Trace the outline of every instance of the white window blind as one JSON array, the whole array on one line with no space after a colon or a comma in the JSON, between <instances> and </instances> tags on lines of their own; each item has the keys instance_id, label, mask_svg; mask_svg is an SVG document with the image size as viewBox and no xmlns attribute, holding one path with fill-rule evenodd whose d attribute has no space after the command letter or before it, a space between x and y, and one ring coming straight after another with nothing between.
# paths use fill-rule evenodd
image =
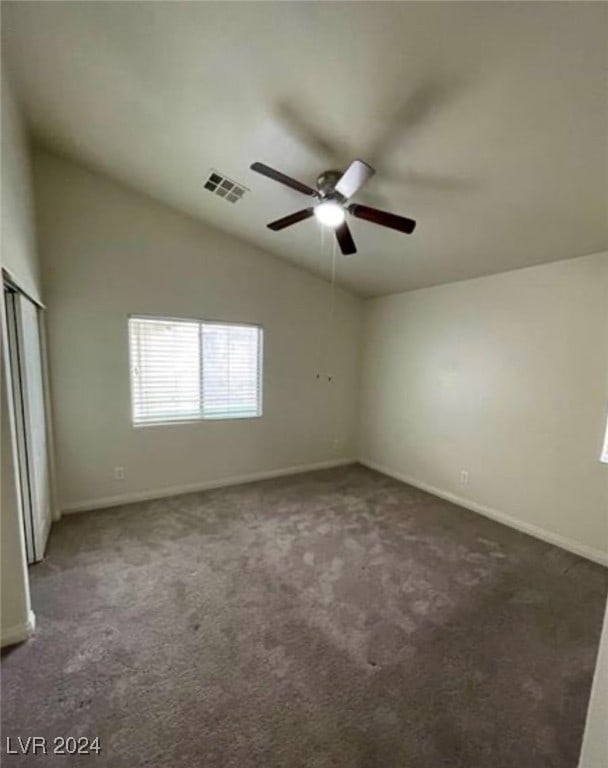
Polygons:
<instances>
[{"instance_id":1,"label":"white window blind","mask_svg":"<svg viewBox=\"0 0 608 768\"><path fill-rule=\"evenodd\" d=\"M132 408L133 422L138 425L198 419L246 418L261 416L261 390L262 328L255 326L156 318L130 317L129 322Z\"/></svg>"},{"instance_id":2,"label":"white window blind","mask_svg":"<svg viewBox=\"0 0 608 768\"><path fill-rule=\"evenodd\" d=\"M248 417L259 415L260 407L260 379L259 372L260 342L260 331L259 327L215 323L211 324L205 323L202 327L202 344L203 354L202 377L202 410L205 418Z\"/></svg>"}]
</instances>

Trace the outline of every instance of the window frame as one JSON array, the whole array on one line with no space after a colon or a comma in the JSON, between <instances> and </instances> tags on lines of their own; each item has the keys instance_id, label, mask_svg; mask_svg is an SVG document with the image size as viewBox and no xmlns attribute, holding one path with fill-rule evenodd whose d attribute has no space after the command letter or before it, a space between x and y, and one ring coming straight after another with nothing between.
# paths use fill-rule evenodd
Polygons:
<instances>
[{"instance_id":1,"label":"window frame","mask_svg":"<svg viewBox=\"0 0 608 768\"><path fill-rule=\"evenodd\" d=\"M260 323L215 319L205 319L194 317L150 314L144 313L128 313L127 318L127 337L129 368L129 396L131 416L131 427L135 429L162 426L174 426L188 424L200 424L201 422L246 421L261 419L264 414L263 386L264 372L264 342L265 330L264 325ZM202 340L202 325L208 325L235 326L240 327L255 328L258 332L258 351L257 368L258 390L258 411L255 415L237 416L231 415L208 417L201 415L196 418L175 419L146 422L135 422L134 417L134 390L132 350L130 340L130 320L153 320L163 322L182 322L197 323L199 327L199 333ZM199 381L199 389L202 393L203 350L201 342L200 352Z\"/></svg>"},{"instance_id":2,"label":"window frame","mask_svg":"<svg viewBox=\"0 0 608 768\"><path fill-rule=\"evenodd\" d=\"M600 462L608 465L608 414L606 417L606 425L605 429L604 438L600 455Z\"/></svg>"}]
</instances>

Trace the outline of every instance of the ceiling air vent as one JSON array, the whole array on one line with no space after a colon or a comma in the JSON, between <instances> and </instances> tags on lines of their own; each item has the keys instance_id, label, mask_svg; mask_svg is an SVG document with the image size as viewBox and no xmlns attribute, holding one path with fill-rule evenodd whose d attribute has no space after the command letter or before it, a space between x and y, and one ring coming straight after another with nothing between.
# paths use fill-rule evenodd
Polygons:
<instances>
[{"instance_id":1,"label":"ceiling air vent","mask_svg":"<svg viewBox=\"0 0 608 768\"><path fill-rule=\"evenodd\" d=\"M205 189L223 198L231 203L235 203L240 200L248 189L242 185L226 177L212 169L204 185Z\"/></svg>"}]
</instances>

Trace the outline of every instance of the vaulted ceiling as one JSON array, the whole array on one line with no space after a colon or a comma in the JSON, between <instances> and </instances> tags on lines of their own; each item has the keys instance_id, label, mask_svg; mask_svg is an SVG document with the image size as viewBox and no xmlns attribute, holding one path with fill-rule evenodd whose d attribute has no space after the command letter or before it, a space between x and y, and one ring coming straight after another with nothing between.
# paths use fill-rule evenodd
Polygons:
<instances>
[{"instance_id":1,"label":"vaulted ceiling","mask_svg":"<svg viewBox=\"0 0 608 768\"><path fill-rule=\"evenodd\" d=\"M259 3L103 2L2 2L3 49L35 140L307 269L327 272L333 242L313 219L276 234L266 229L265 223L305 206L307 199L248 170L251 162L260 160L310 184L324 169L344 167L358 156L378 169L357 200L418 219L418 228L412 237L351 219L359 253L337 260L337 280L363 295L376 295L483 275L608 249L607 215L608 195L608 5L604 3L422 2ZM210 169L216 169L251 190L234 205L202 188Z\"/></svg>"}]
</instances>

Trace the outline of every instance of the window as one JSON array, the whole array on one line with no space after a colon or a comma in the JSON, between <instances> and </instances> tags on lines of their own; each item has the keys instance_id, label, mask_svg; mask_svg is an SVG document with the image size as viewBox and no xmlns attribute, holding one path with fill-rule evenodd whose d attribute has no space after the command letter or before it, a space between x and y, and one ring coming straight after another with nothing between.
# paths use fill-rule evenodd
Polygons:
<instances>
[{"instance_id":1,"label":"window","mask_svg":"<svg viewBox=\"0 0 608 768\"><path fill-rule=\"evenodd\" d=\"M262 350L262 329L258 326L161 318L131 317L129 321L129 334L132 410L133 424L138 425L204 419L249 418L261 416L262 391L261 380Z\"/></svg>"},{"instance_id":2,"label":"window","mask_svg":"<svg viewBox=\"0 0 608 768\"><path fill-rule=\"evenodd\" d=\"M608 464L608 418L607 416L606 430L604 439L604 443L602 453L600 459L600 461L604 462Z\"/></svg>"}]
</instances>

